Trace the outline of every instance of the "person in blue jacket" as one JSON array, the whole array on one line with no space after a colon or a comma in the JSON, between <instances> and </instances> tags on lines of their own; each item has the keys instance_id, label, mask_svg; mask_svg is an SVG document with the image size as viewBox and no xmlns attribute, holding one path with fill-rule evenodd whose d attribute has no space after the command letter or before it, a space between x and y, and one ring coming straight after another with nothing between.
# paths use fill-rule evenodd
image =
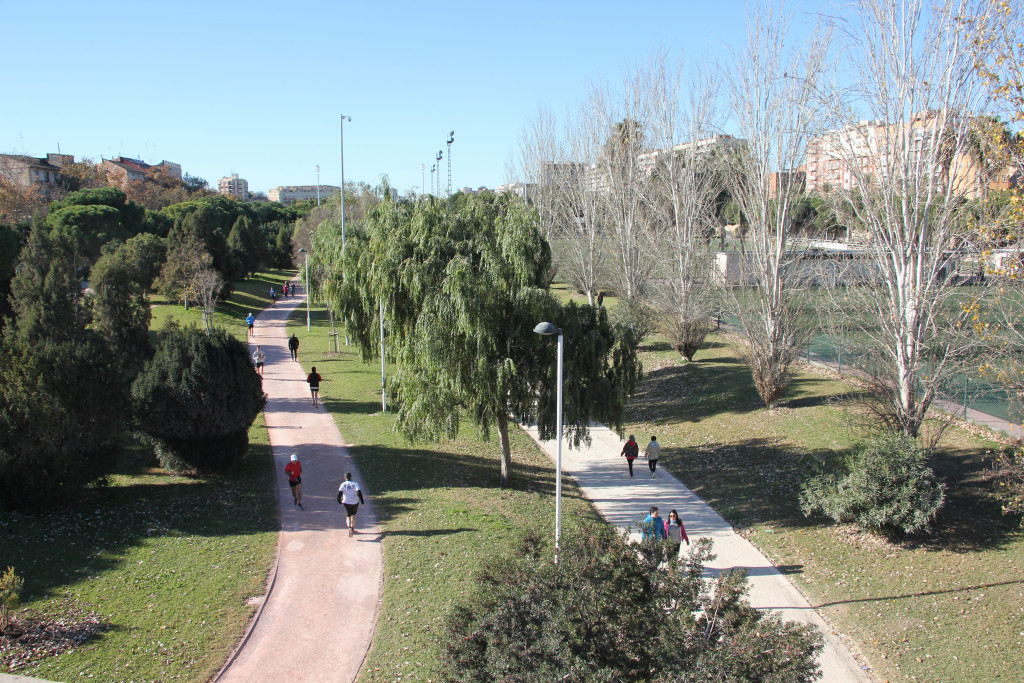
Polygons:
<instances>
[{"instance_id":1,"label":"person in blue jacket","mask_svg":"<svg viewBox=\"0 0 1024 683\"><path fill-rule=\"evenodd\" d=\"M651 506L649 515L645 518L641 524L642 530L642 538L646 539L652 537L656 540L667 540L666 532L664 520L659 517L659 511L657 506Z\"/></svg>"}]
</instances>

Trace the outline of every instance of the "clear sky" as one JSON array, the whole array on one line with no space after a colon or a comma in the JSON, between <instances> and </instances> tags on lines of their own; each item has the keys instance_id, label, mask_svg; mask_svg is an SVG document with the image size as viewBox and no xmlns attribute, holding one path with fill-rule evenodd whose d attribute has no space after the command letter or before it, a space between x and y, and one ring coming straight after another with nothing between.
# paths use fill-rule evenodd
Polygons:
<instances>
[{"instance_id":1,"label":"clear sky","mask_svg":"<svg viewBox=\"0 0 1024 683\"><path fill-rule=\"evenodd\" d=\"M739 0L651 0L634 3L597 1L492 3L478 2L200 2L0 0L3 34L0 44L0 152L39 156L58 151L92 159L121 155L157 162L165 158L215 185L218 178L233 172L248 180L252 192L283 185L316 184L315 165L321 165L320 183L337 185L340 179L339 114L352 116L345 124L345 179L377 184L384 173L400 192L421 188L421 163L426 165L426 185L437 150L444 150L443 177L447 183L447 132L453 129L452 186L494 187L506 181L506 164L522 129L541 105L558 112L581 100L590 83L618 83L624 71L645 63L654 49L684 50L688 58L720 57L743 40L746 3ZM824 7L824 0L803 2L804 10Z\"/></svg>"}]
</instances>

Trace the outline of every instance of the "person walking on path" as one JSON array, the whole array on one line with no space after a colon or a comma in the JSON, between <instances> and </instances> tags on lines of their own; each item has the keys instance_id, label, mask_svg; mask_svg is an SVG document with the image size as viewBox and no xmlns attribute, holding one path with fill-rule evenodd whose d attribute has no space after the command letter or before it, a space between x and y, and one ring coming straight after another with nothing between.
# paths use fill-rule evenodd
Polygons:
<instances>
[{"instance_id":1,"label":"person walking on path","mask_svg":"<svg viewBox=\"0 0 1024 683\"><path fill-rule=\"evenodd\" d=\"M270 287L270 298L272 306L276 306L276 291L274 287Z\"/></svg>"},{"instance_id":2,"label":"person walking on path","mask_svg":"<svg viewBox=\"0 0 1024 683\"><path fill-rule=\"evenodd\" d=\"M684 540L688 546L690 543L685 528L675 509L671 509L669 516L665 523L666 535L670 543L673 543L676 548L681 552L681 545Z\"/></svg>"},{"instance_id":3,"label":"person walking on path","mask_svg":"<svg viewBox=\"0 0 1024 683\"><path fill-rule=\"evenodd\" d=\"M655 436L651 436L651 440L645 449L645 454L651 473L651 479L655 478L655 473L660 452L660 446L657 441Z\"/></svg>"},{"instance_id":4,"label":"person walking on path","mask_svg":"<svg viewBox=\"0 0 1024 683\"><path fill-rule=\"evenodd\" d=\"M254 327L255 317L250 311L245 319L248 330L248 336L254 336Z\"/></svg>"},{"instance_id":5,"label":"person walking on path","mask_svg":"<svg viewBox=\"0 0 1024 683\"><path fill-rule=\"evenodd\" d=\"M266 353L262 350L261 346L257 346L257 349L253 353L253 359L256 371L259 375L263 376Z\"/></svg>"},{"instance_id":6,"label":"person walking on path","mask_svg":"<svg viewBox=\"0 0 1024 683\"><path fill-rule=\"evenodd\" d=\"M303 509L302 502L302 492L301 477L302 469L301 464L296 453L292 453L289 462L284 469L289 478L289 484L293 498L293 506L297 506L301 510Z\"/></svg>"},{"instance_id":7,"label":"person walking on path","mask_svg":"<svg viewBox=\"0 0 1024 683\"><path fill-rule=\"evenodd\" d=\"M642 533L642 539L653 538L656 540L666 540L666 530L664 520L659 517L659 510L657 506L651 506L649 514L641 523Z\"/></svg>"},{"instance_id":8,"label":"person walking on path","mask_svg":"<svg viewBox=\"0 0 1024 683\"><path fill-rule=\"evenodd\" d=\"M318 407L318 391L320 382L323 381L323 377L316 372L316 367L313 366L310 373L307 376L306 380L309 385L314 407Z\"/></svg>"},{"instance_id":9,"label":"person walking on path","mask_svg":"<svg viewBox=\"0 0 1024 683\"><path fill-rule=\"evenodd\" d=\"M345 481L340 485L337 498L339 503L343 505L346 511L349 536L353 536L355 531L355 524L356 516L360 504L366 504L358 483L352 480L352 476L351 472L346 472L345 477Z\"/></svg>"},{"instance_id":10,"label":"person walking on path","mask_svg":"<svg viewBox=\"0 0 1024 683\"><path fill-rule=\"evenodd\" d=\"M289 294L289 286L287 282L285 282L282 287L283 297L285 299L287 299Z\"/></svg>"},{"instance_id":11,"label":"person walking on path","mask_svg":"<svg viewBox=\"0 0 1024 683\"><path fill-rule=\"evenodd\" d=\"M631 434L628 441L623 447L620 455L626 458L628 466L630 479L633 477L633 463L639 454L639 447L635 440L635 436Z\"/></svg>"},{"instance_id":12,"label":"person walking on path","mask_svg":"<svg viewBox=\"0 0 1024 683\"><path fill-rule=\"evenodd\" d=\"M289 338L288 342L288 346L292 360L297 362L297 353L299 346L299 341L296 335L294 334Z\"/></svg>"}]
</instances>

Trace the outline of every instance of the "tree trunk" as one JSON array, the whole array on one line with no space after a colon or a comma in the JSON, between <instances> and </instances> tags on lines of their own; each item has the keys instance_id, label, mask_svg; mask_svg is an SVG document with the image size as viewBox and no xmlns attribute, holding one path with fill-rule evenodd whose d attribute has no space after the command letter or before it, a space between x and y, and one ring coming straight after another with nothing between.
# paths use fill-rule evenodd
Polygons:
<instances>
[{"instance_id":1,"label":"tree trunk","mask_svg":"<svg viewBox=\"0 0 1024 683\"><path fill-rule=\"evenodd\" d=\"M512 463L508 427L508 415L500 408L494 411L498 430L501 450L500 469L500 485L503 487L508 486L510 479L510 472Z\"/></svg>"}]
</instances>

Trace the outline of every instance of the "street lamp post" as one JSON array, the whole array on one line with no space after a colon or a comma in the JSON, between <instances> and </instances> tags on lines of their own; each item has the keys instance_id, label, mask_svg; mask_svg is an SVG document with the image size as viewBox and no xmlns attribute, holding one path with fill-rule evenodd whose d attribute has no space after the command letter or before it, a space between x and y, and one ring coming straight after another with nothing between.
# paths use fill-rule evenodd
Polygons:
<instances>
[{"instance_id":1,"label":"street lamp post","mask_svg":"<svg viewBox=\"0 0 1024 683\"><path fill-rule=\"evenodd\" d=\"M307 301L307 332L310 332L310 317L309 286L308 263L308 252L304 249L300 249L300 253L304 254L305 258L305 284L304 288Z\"/></svg>"},{"instance_id":2,"label":"street lamp post","mask_svg":"<svg viewBox=\"0 0 1024 683\"><path fill-rule=\"evenodd\" d=\"M384 315L383 300L381 299L379 303L380 331L380 348L381 362L382 384L382 412L386 412L387 407L386 398L386 382L385 365L384 342Z\"/></svg>"},{"instance_id":3,"label":"street lamp post","mask_svg":"<svg viewBox=\"0 0 1024 683\"><path fill-rule=\"evenodd\" d=\"M563 408L562 404L563 376L563 336L561 328L557 328L549 322L541 322L534 329L535 333L545 336L557 335L556 406L556 431L557 435L556 460L556 504L555 549L555 563L558 563L560 547L561 518L562 476L562 420Z\"/></svg>"},{"instance_id":4,"label":"street lamp post","mask_svg":"<svg viewBox=\"0 0 1024 683\"><path fill-rule=\"evenodd\" d=\"M321 203L320 188L320 165L315 166L317 177L317 206L319 207Z\"/></svg>"}]
</instances>

